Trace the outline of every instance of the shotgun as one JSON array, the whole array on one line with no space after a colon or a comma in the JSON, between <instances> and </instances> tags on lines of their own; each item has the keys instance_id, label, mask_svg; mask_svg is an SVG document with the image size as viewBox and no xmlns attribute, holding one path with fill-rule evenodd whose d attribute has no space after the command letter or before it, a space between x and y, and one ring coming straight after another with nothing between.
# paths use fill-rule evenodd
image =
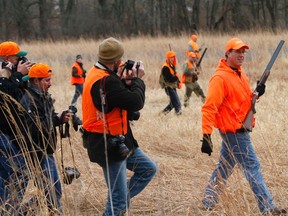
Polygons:
<instances>
[{"instance_id":1,"label":"shotgun","mask_svg":"<svg viewBox=\"0 0 288 216\"><path fill-rule=\"evenodd\" d=\"M207 50L207 48L205 48L200 58L196 64L196 67L199 67Z\"/></svg>"},{"instance_id":2,"label":"shotgun","mask_svg":"<svg viewBox=\"0 0 288 216\"><path fill-rule=\"evenodd\" d=\"M251 108L247 114L245 121L243 122L243 126L246 130L251 132L252 131L253 117L253 116L256 112L255 106L258 96L257 87L256 87L254 91L253 92ZM272 56L270 60L257 85L265 84L267 79L270 74L270 71L281 49L285 41L283 40L281 40L278 45Z\"/></svg>"}]
</instances>

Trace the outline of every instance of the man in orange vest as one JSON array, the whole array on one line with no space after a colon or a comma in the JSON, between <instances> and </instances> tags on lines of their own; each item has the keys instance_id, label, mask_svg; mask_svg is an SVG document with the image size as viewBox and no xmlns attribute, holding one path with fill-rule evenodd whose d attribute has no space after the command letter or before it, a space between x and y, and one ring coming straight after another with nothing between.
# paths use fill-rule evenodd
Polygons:
<instances>
[{"instance_id":1,"label":"man in orange vest","mask_svg":"<svg viewBox=\"0 0 288 216\"><path fill-rule=\"evenodd\" d=\"M82 95L84 80L85 82L86 71L83 67L83 59L81 55L79 53L76 57L76 61L75 62L72 66L72 70L70 83L75 86L75 91L71 104L72 106L76 106L77 99L78 99L80 95Z\"/></svg>"},{"instance_id":2,"label":"man in orange vest","mask_svg":"<svg viewBox=\"0 0 288 216\"><path fill-rule=\"evenodd\" d=\"M184 98L184 107L186 107L189 105L189 101L192 93L193 91L197 96L197 97L201 96L202 100L203 104L204 103L206 98L202 89L197 81L198 80L198 76L200 73L200 68L197 68L196 64L197 62L197 55L193 52L189 52L187 61L183 64L183 70L182 79L182 83L184 83L186 87Z\"/></svg>"},{"instance_id":3,"label":"man in orange vest","mask_svg":"<svg viewBox=\"0 0 288 216\"><path fill-rule=\"evenodd\" d=\"M169 50L166 54L166 60L162 67L161 72L159 79L159 83L162 89L163 87L165 91L165 92L169 97L169 104L160 112L166 115L167 114L174 108L175 110L176 115L180 115L182 114L181 109L181 105L179 97L177 93L177 88L180 89L182 85L179 75L176 71L176 67L177 61L175 52Z\"/></svg>"},{"instance_id":4,"label":"man in orange vest","mask_svg":"<svg viewBox=\"0 0 288 216\"><path fill-rule=\"evenodd\" d=\"M206 101L202 108L202 129L203 137L201 151L208 154L210 156L213 150L212 140L211 142L212 127L218 128L222 139L222 145L219 160L206 188L202 202L205 208L211 209L215 207L219 200L219 196L228 178L233 173L233 168L237 165L243 170L246 178L249 183L257 202L261 214L274 215L286 214L288 211L276 207L263 179L260 167L260 163L251 142L249 133L243 125L247 114L251 107L252 91L249 84L249 79L241 67L245 58L248 47L243 41L238 38L233 38L227 42L225 52L225 58L221 59L212 78L210 79ZM258 85L256 89L259 97L265 93L265 85Z\"/></svg>"},{"instance_id":5,"label":"man in orange vest","mask_svg":"<svg viewBox=\"0 0 288 216\"><path fill-rule=\"evenodd\" d=\"M196 34L192 34L191 37L190 41L188 43L188 47L186 53L186 55L187 57L190 52L194 52L195 53L197 58L200 58L201 54L200 55L201 47L200 49L198 43L197 45L198 35Z\"/></svg>"},{"instance_id":6,"label":"man in orange vest","mask_svg":"<svg viewBox=\"0 0 288 216\"><path fill-rule=\"evenodd\" d=\"M130 125L130 120L136 120L133 114L143 108L145 100L145 85L142 79L144 75L144 67L142 62L135 62L131 65L126 64L127 69L131 71L126 78L126 73L121 75L117 75L118 71L124 51L123 44L116 39L111 37L102 41L99 46L98 60L95 64L89 71L84 84L82 99L83 128L86 139L85 143L90 161L98 163L102 167L108 189L108 197L104 215L108 216L113 215L117 216L124 215L129 208L131 199L142 191L152 179L156 172L157 168L155 163L142 151L134 137ZM127 169L134 173L127 183L126 174Z\"/></svg>"}]
</instances>

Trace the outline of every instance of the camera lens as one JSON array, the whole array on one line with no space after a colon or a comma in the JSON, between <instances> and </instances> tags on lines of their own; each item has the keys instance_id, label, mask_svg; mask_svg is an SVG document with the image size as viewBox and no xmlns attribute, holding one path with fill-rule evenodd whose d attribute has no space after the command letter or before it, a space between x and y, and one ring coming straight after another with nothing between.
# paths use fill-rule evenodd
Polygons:
<instances>
[{"instance_id":1,"label":"camera lens","mask_svg":"<svg viewBox=\"0 0 288 216\"><path fill-rule=\"evenodd\" d=\"M127 60L125 64L125 68L128 70L132 70L133 66L135 62L132 60Z\"/></svg>"}]
</instances>

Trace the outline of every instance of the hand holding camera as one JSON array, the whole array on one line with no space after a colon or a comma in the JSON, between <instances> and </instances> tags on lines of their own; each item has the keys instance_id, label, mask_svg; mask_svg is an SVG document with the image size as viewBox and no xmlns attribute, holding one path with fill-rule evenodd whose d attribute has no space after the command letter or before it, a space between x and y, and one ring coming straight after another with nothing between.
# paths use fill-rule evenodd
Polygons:
<instances>
[{"instance_id":1,"label":"hand holding camera","mask_svg":"<svg viewBox=\"0 0 288 216\"><path fill-rule=\"evenodd\" d=\"M8 62L0 62L0 77L5 77L9 79L11 75L11 70L12 72L13 65L12 63L7 61Z\"/></svg>"},{"instance_id":2,"label":"hand holding camera","mask_svg":"<svg viewBox=\"0 0 288 216\"><path fill-rule=\"evenodd\" d=\"M25 57L21 57L18 59L17 70L17 71L21 73L23 75L27 75L31 66L34 65Z\"/></svg>"},{"instance_id":3,"label":"hand holding camera","mask_svg":"<svg viewBox=\"0 0 288 216\"><path fill-rule=\"evenodd\" d=\"M124 65L124 66L120 75L120 77L129 80L127 79L132 79L136 77L141 78L144 76L144 65L142 61L139 61L127 60ZM125 75L124 73L125 71Z\"/></svg>"},{"instance_id":4,"label":"hand holding camera","mask_svg":"<svg viewBox=\"0 0 288 216\"><path fill-rule=\"evenodd\" d=\"M145 74L144 71L144 65L142 61L137 61L139 62L135 62L132 68L132 72L134 75L134 77L142 78Z\"/></svg>"}]
</instances>

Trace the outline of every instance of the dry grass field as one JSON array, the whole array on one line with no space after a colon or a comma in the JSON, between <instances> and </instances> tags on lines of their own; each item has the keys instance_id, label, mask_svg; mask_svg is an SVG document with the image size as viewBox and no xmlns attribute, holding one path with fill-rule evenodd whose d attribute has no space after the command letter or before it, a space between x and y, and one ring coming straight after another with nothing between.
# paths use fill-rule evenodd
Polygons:
<instances>
[{"instance_id":1,"label":"dry grass field","mask_svg":"<svg viewBox=\"0 0 288 216\"><path fill-rule=\"evenodd\" d=\"M216 209L208 212L200 209L203 192L212 171L218 160L220 145L220 138L216 129L212 136L214 150L211 157L201 153L201 99L192 94L190 107L184 108L182 116L177 116L172 112L165 116L160 116L159 112L167 105L168 99L163 90L159 88L158 79L161 67L165 60L165 54L170 45L177 55L179 73L185 60L185 51L190 35L184 35L177 37L161 37L151 38L147 37L127 38L119 39L124 43L125 49L124 59L140 60L144 61L146 74L144 78L147 87L146 96L146 104L141 113L141 118L132 124L134 134L142 149L158 163L159 171L153 180L141 194L133 199L131 207L127 215L179 216L218 215L237 216L260 215L252 192L241 171L237 167L229 179L225 191L221 196L221 201ZM288 101L287 97L288 89L288 41L286 41L273 67L269 78L266 84L266 92L257 105L257 125L251 134L252 141L261 163L264 178L277 205L281 207L288 207L288 162L287 158L288 148L288 113L287 109ZM98 46L101 40L81 39L79 40L54 42L50 41L38 42L33 41L20 44L22 49L29 52L27 57L34 62L41 62L49 64L53 70L53 85L50 91L56 100L55 105L57 111L67 109L74 93L74 87L70 85L70 68L74 61L76 54L83 54L84 68L89 69L97 59ZM198 44L208 48L206 55L202 63L203 72L199 78L199 82L205 92L210 78L220 58L224 57L224 48L227 41L234 36L239 37L251 47L243 67L250 79L253 88L266 67L273 52L281 39L287 40L287 31L276 35L268 32L251 32L232 35L204 33L198 36ZM89 161L86 150L82 146L80 133L71 129L71 140L76 165L82 175L70 185L63 185L63 199L64 215L86 216L95 215L102 215L106 203L107 191L101 168ZM68 167L73 165L68 139L63 139L64 163ZM185 86L178 92L183 103ZM81 118L81 98L78 99L78 114ZM56 155L60 173L61 167L59 150ZM27 195L31 195L36 192L31 185Z\"/></svg>"}]
</instances>

